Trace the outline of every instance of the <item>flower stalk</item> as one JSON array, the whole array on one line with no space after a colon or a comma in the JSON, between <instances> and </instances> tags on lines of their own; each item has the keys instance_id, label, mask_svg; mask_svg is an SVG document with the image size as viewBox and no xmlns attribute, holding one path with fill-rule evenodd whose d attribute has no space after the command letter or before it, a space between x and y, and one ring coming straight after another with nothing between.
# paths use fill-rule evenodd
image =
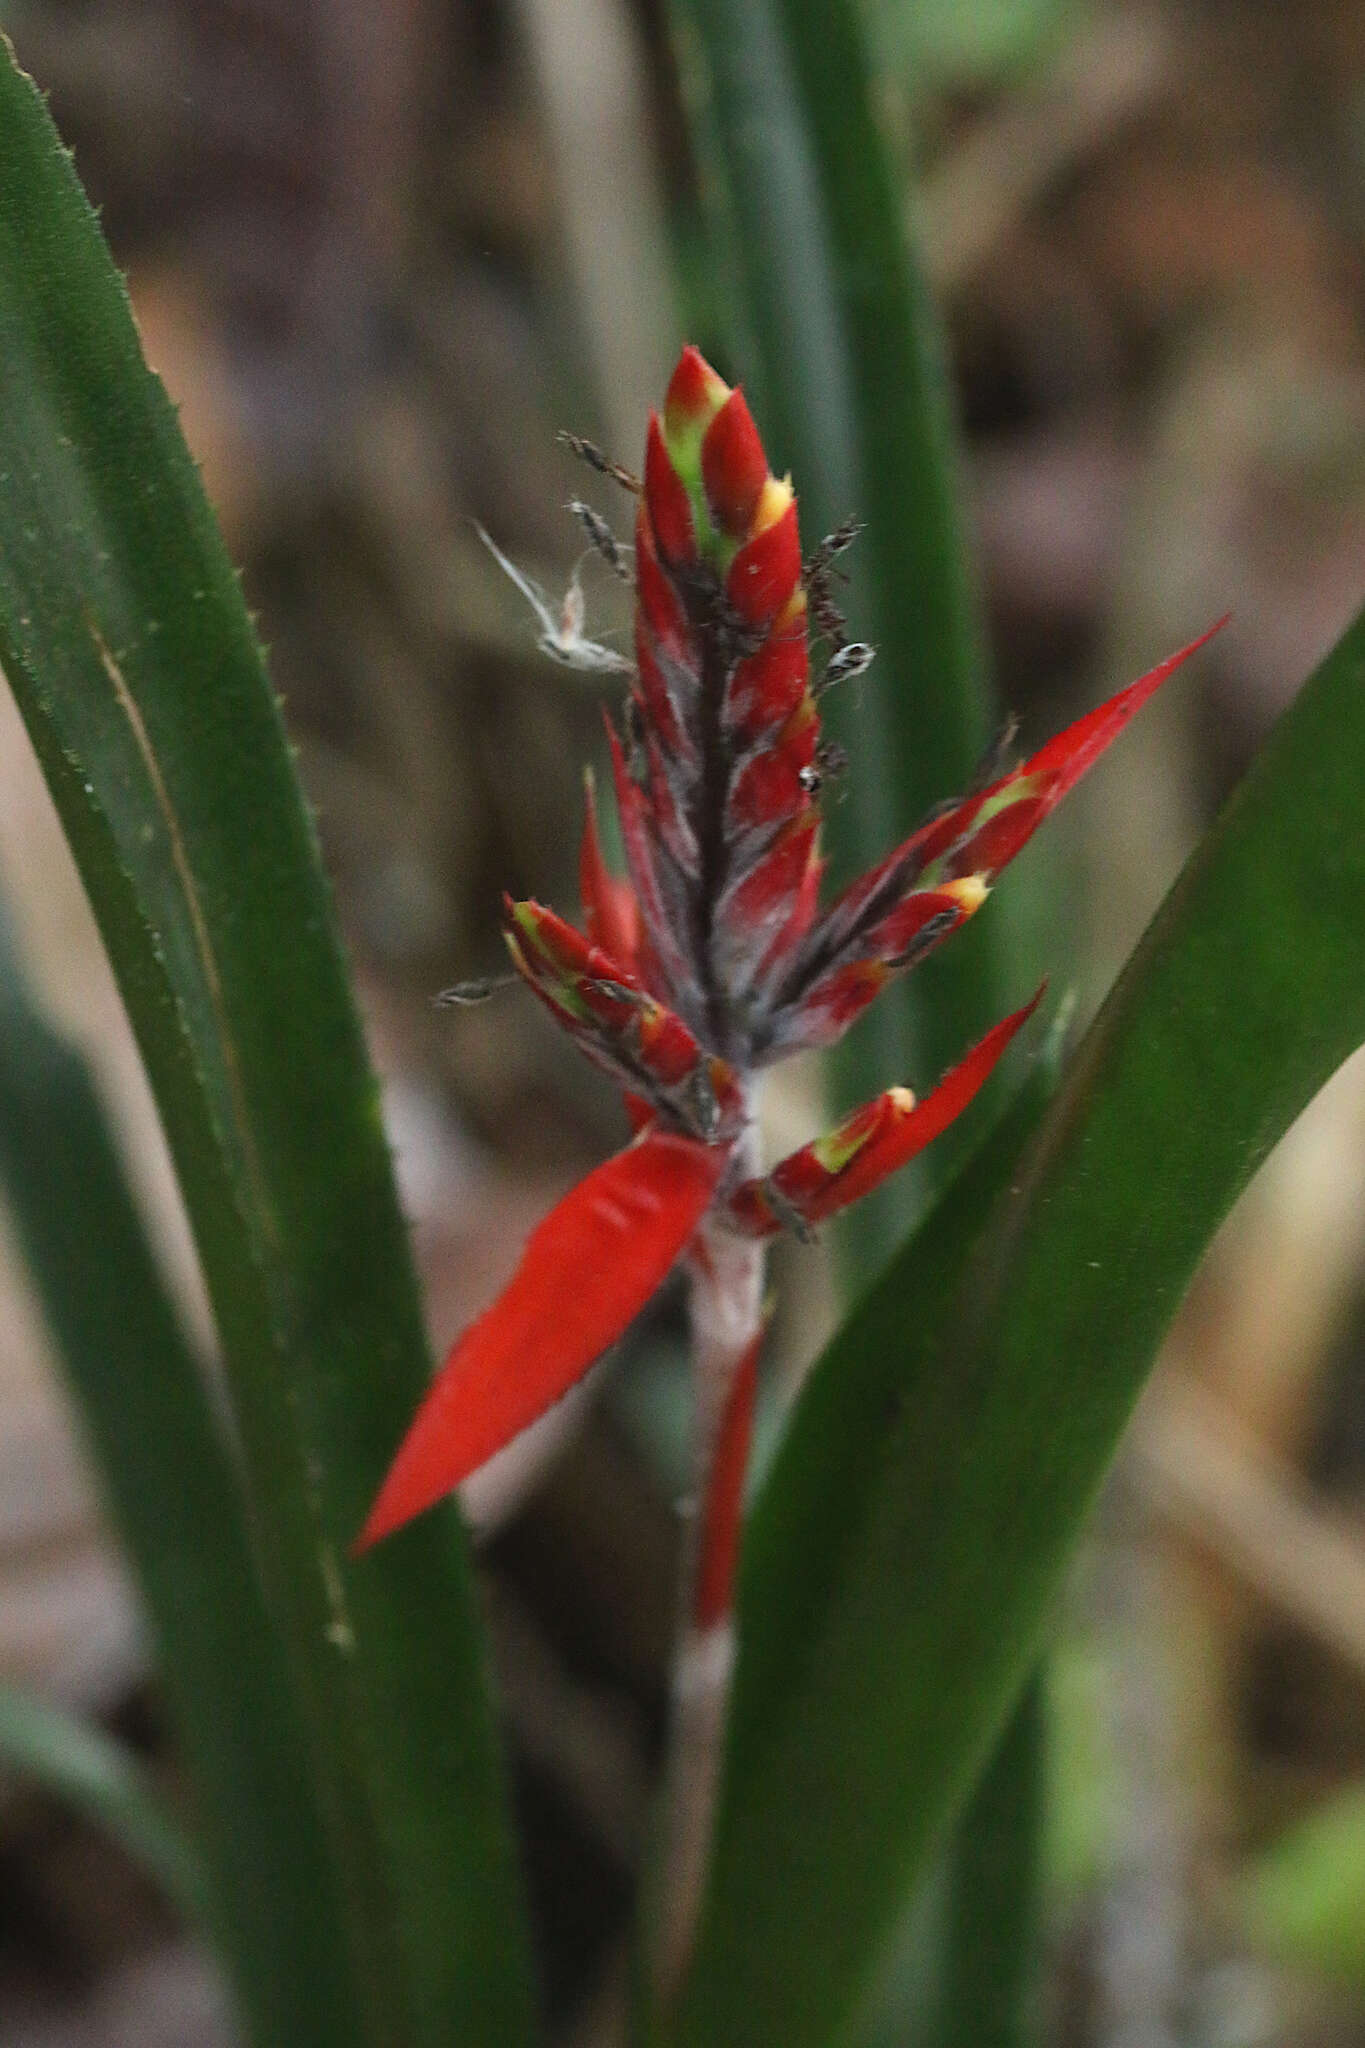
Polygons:
<instances>
[{"instance_id":1,"label":"flower stalk","mask_svg":"<svg viewBox=\"0 0 1365 2048\"><path fill-rule=\"evenodd\" d=\"M693 1495L671 1682L670 1728L663 1794L653 1929L653 1995L657 2009L668 2010L683 1982L698 1924L721 1771L725 1717L735 1653L734 1584L760 1356L766 1325L764 1298L765 1251L761 1243L705 1222L692 1248L690 1302L694 1390Z\"/></svg>"},{"instance_id":2,"label":"flower stalk","mask_svg":"<svg viewBox=\"0 0 1365 2048\"><path fill-rule=\"evenodd\" d=\"M425 1510L564 1394L618 1338L678 1261L689 1273L694 1344L696 1505L681 1612L653 1957L656 1998L666 2007L684 1979L704 1889L734 1639L733 1588L763 1317L764 1243L783 1229L804 1237L918 1155L976 1096L1043 993L998 1023L922 1100L898 1083L768 1170L759 1156L754 1106L762 1071L795 1052L835 1044L891 979L909 970L982 907L999 873L1165 679L1209 636L1194 641L1011 769L991 760L969 792L938 807L899 846L822 908L821 789L842 767L821 741L820 697L870 661L873 650L847 641L831 582L844 531L802 560L792 482L773 476L743 396L687 347L648 429L642 482L582 449L636 497L633 551L616 541L599 515L573 508L612 570L632 575L636 599L632 658L589 639L576 575L557 617L543 594L493 549L535 611L541 647L556 660L629 679L623 720L607 727L627 877L614 876L603 857L590 785L580 860L583 930L537 902L505 902L504 934L516 972L584 1054L620 1086L635 1139L568 1194L534 1232L509 1287L458 1340L398 1451L358 1541L362 1550Z\"/></svg>"}]
</instances>

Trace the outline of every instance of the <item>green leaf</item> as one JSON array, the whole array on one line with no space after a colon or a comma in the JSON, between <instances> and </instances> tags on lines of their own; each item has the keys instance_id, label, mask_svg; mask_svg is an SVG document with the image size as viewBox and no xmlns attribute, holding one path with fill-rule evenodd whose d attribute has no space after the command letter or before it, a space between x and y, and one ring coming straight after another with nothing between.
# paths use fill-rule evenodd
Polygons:
<instances>
[{"instance_id":1,"label":"green leaf","mask_svg":"<svg viewBox=\"0 0 1365 2048\"><path fill-rule=\"evenodd\" d=\"M894 0L877 0L866 10L870 34L886 66L915 92L979 89L1015 79L1066 38L1081 35L1086 27L1087 0L966 0L918 0L912 9Z\"/></svg>"},{"instance_id":2,"label":"green leaf","mask_svg":"<svg viewBox=\"0 0 1365 2048\"><path fill-rule=\"evenodd\" d=\"M165 1891L190 1922L213 1926L207 1875L188 1841L166 1812L144 1774L125 1749L101 1731L9 1687L0 1687L0 1772L28 1779L65 1802L85 1819L110 1833Z\"/></svg>"},{"instance_id":3,"label":"green leaf","mask_svg":"<svg viewBox=\"0 0 1365 2048\"><path fill-rule=\"evenodd\" d=\"M1036 1132L1051 1092L1050 1061L1040 1057L1010 1106L879 1281L863 1296L806 1381L745 1527L740 1586L740 1659L730 1726L730 1774L735 1778L768 1742L770 1718L780 1712L807 1664L810 1634L837 1602L850 1565L869 1482L869 1465L884 1462L888 1434L904 1414L908 1335L922 1349L950 1316L969 1256L988 1228L993 1207L1010 1186L1026 1143Z\"/></svg>"},{"instance_id":4,"label":"green leaf","mask_svg":"<svg viewBox=\"0 0 1365 2048\"><path fill-rule=\"evenodd\" d=\"M193 1784L203 1852L212 1880L211 1924L235 1983L254 2040L333 2048L363 2039L348 1988L344 1923L281 1643L264 1605L233 1464L164 1288L85 1064L35 1009L0 921L0 1179L51 1328L108 1503L136 1572L161 1653L173 1717ZM53 1723L44 1756L100 1782L100 1752L81 1750L79 1728L63 1747L63 1724ZM47 1724L17 1702L6 1725L36 1755ZM131 1820L136 1785L117 1812ZM119 1790L110 1765L109 1798Z\"/></svg>"},{"instance_id":5,"label":"green leaf","mask_svg":"<svg viewBox=\"0 0 1365 2048\"><path fill-rule=\"evenodd\" d=\"M830 1347L804 1395L760 1503L745 1569L735 1707L713 1881L680 2038L816 2048L844 2023L906 1887L953 1813L1024 1677L1069 1553L1163 1334L1212 1234L1278 1137L1365 1034L1365 956L1358 921L1365 885L1365 616L1308 683L1174 889L1087 1036L1058 1100L954 1290L951 1231L935 1215Z\"/></svg>"},{"instance_id":6,"label":"green leaf","mask_svg":"<svg viewBox=\"0 0 1365 2048\"><path fill-rule=\"evenodd\" d=\"M1235 1890L1249 1936L1268 1952L1290 1963L1317 1969L1365 1988L1365 1781L1344 1787L1297 1824L1259 1858Z\"/></svg>"},{"instance_id":7,"label":"green leaf","mask_svg":"<svg viewBox=\"0 0 1365 2048\"><path fill-rule=\"evenodd\" d=\"M877 645L878 659L866 677L823 704L831 734L847 744L854 763L846 802L836 784L826 814L835 862L850 875L880 859L936 802L963 789L995 725L959 496L949 392L937 319L907 237L905 200L874 115L873 88L856 7L848 0L678 0L682 71L701 146L719 255L728 261L733 350L775 466L792 470L807 547L855 513L867 529L841 564L850 576L846 605L852 633ZM886 993L835 1057L840 1093L853 1102L901 1079L925 1086L948 1068L1006 1007L999 964L1000 918L996 910L915 978ZM866 1278L894 1246L914 1205L911 1179L900 1175L884 1198L861 1207L849 1266ZM985 1115L933 1147L923 1170L939 1181Z\"/></svg>"},{"instance_id":8,"label":"green leaf","mask_svg":"<svg viewBox=\"0 0 1365 2048\"><path fill-rule=\"evenodd\" d=\"M0 654L60 812L124 993L174 1155L219 1326L262 1576L280 1628L345 1905L354 1997L365 2039L384 2044L517 2043L529 2034L529 1975L467 1559L453 1508L435 1514L374 1556L353 1564L347 1549L428 1376L420 1312L379 1111L308 820L241 594L163 389L143 364L125 294L34 86L7 62L0 66Z\"/></svg>"},{"instance_id":9,"label":"green leaf","mask_svg":"<svg viewBox=\"0 0 1365 2048\"><path fill-rule=\"evenodd\" d=\"M919 1887L897 1933L872 2000L853 2033L856 2048L1023 2048L1037 2038L1039 1855L1043 1794L1043 1688L1036 1674L1017 1704L946 1846Z\"/></svg>"},{"instance_id":10,"label":"green leaf","mask_svg":"<svg viewBox=\"0 0 1365 2048\"><path fill-rule=\"evenodd\" d=\"M940 2004L929 2039L939 2048L1025 2048L1037 2032L1039 1870L1044 1772L1042 1680L1035 1672L1015 1707L977 1785L952 1840Z\"/></svg>"}]
</instances>

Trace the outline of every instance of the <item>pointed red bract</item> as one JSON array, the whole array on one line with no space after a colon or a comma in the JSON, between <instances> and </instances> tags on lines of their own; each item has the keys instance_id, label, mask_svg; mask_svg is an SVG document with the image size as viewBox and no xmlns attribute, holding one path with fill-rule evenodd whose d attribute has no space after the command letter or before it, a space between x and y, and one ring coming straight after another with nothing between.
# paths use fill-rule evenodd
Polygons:
<instances>
[{"instance_id":1,"label":"pointed red bract","mask_svg":"<svg viewBox=\"0 0 1365 2048\"><path fill-rule=\"evenodd\" d=\"M729 1213L736 1226L753 1236L771 1236L788 1221L817 1226L867 1194L920 1153L958 1117L983 1086L1012 1040L1042 999L1045 983L1027 1004L997 1024L921 1103L906 1089L890 1089L850 1115L829 1134L783 1159L766 1176L742 1184L729 1199Z\"/></svg>"},{"instance_id":2,"label":"pointed red bract","mask_svg":"<svg viewBox=\"0 0 1365 2048\"><path fill-rule=\"evenodd\" d=\"M667 1275L710 1202L726 1158L723 1149L653 1130L591 1173L534 1230L508 1288L458 1339L393 1461L355 1548L365 1550L434 1504L562 1397L621 1334Z\"/></svg>"},{"instance_id":3,"label":"pointed red bract","mask_svg":"<svg viewBox=\"0 0 1365 2048\"><path fill-rule=\"evenodd\" d=\"M667 390L664 411L665 426L670 434L682 434L705 424L729 395L729 388L694 345L688 344L683 349Z\"/></svg>"},{"instance_id":4,"label":"pointed red bract","mask_svg":"<svg viewBox=\"0 0 1365 2048\"><path fill-rule=\"evenodd\" d=\"M709 1141L734 1135L744 1116L742 1092L734 1067L705 1049L684 1021L643 987L639 977L544 905L506 898L504 935L511 958L526 983L591 1060L621 1084L647 1098L665 1124Z\"/></svg>"},{"instance_id":5,"label":"pointed red bract","mask_svg":"<svg viewBox=\"0 0 1365 2048\"><path fill-rule=\"evenodd\" d=\"M644 949L649 958L643 965L654 970L644 976L672 994L693 979L683 947L683 931L680 919L670 914L674 906L665 899L658 844L652 829L645 792L632 776L618 734L608 718L606 725L615 796L627 867L641 917Z\"/></svg>"},{"instance_id":6,"label":"pointed red bract","mask_svg":"<svg viewBox=\"0 0 1365 2048\"><path fill-rule=\"evenodd\" d=\"M587 934L592 943L621 962L628 969L636 972L640 939L639 909L629 882L611 873L603 854L598 826L594 781L589 773L585 779L585 817L579 857L579 888Z\"/></svg>"},{"instance_id":7,"label":"pointed red bract","mask_svg":"<svg viewBox=\"0 0 1365 2048\"><path fill-rule=\"evenodd\" d=\"M656 531L647 499L642 499L635 530L636 644L650 647L658 657L688 670L696 666L697 653L684 604L660 557ZM670 702L666 703L669 727L677 726L677 708ZM657 722L661 716L658 702L649 700L644 707ZM666 736L670 745L674 743L671 731Z\"/></svg>"},{"instance_id":8,"label":"pointed red bract","mask_svg":"<svg viewBox=\"0 0 1365 2048\"><path fill-rule=\"evenodd\" d=\"M973 873L990 882L1021 850L1046 817L1093 766L1158 688L1227 623L1226 616L1182 649L1056 735L1026 761L937 820L923 838L918 850L924 868L945 861L955 875Z\"/></svg>"},{"instance_id":9,"label":"pointed red bract","mask_svg":"<svg viewBox=\"0 0 1365 2048\"><path fill-rule=\"evenodd\" d=\"M746 541L735 556L725 579L726 594L743 621L766 630L796 591L801 571L800 546L795 502L788 503L777 519Z\"/></svg>"},{"instance_id":10,"label":"pointed red bract","mask_svg":"<svg viewBox=\"0 0 1365 2048\"><path fill-rule=\"evenodd\" d=\"M744 1483L747 1470L756 1394L758 1361L766 1332L766 1322L749 1346L734 1373L710 1461L709 1483L700 1510L699 1542L693 1594L693 1625L702 1632L724 1620L731 1610L742 1517Z\"/></svg>"},{"instance_id":11,"label":"pointed red bract","mask_svg":"<svg viewBox=\"0 0 1365 2048\"><path fill-rule=\"evenodd\" d=\"M769 473L767 459L756 427L741 391L735 389L714 417L706 431L701 448L702 477L708 505L716 524L727 534L741 539L749 533Z\"/></svg>"},{"instance_id":12,"label":"pointed red bract","mask_svg":"<svg viewBox=\"0 0 1365 2048\"><path fill-rule=\"evenodd\" d=\"M834 1043L893 975L914 964L978 908L996 877L1019 853L1042 822L1099 758L1159 687L1227 622L1223 620L1093 711L1074 722L1017 767L920 826L877 865L848 886L809 930L800 957L788 965L768 1027L765 1061L796 1051Z\"/></svg>"},{"instance_id":13,"label":"pointed red bract","mask_svg":"<svg viewBox=\"0 0 1365 2048\"><path fill-rule=\"evenodd\" d=\"M1227 623L1226 615L1193 641L1058 734L1021 765L943 819L935 831L936 848L947 846L955 818L961 821L963 843L952 852L950 864L954 874L974 873L989 881L1014 859L1043 821L1097 761L1162 684ZM1017 786L1018 800L995 809ZM971 829L973 818L990 813L976 830Z\"/></svg>"},{"instance_id":14,"label":"pointed red bract","mask_svg":"<svg viewBox=\"0 0 1365 2048\"><path fill-rule=\"evenodd\" d=\"M1032 1015L1044 993L1044 983L1028 1003L997 1024L930 1094L903 1118L893 1122L864 1147L833 1185L817 1198L811 1220L819 1223L867 1194L919 1154L952 1124L984 1085L1015 1035Z\"/></svg>"},{"instance_id":15,"label":"pointed red bract","mask_svg":"<svg viewBox=\"0 0 1365 2048\"><path fill-rule=\"evenodd\" d=\"M693 562L696 558L696 538L690 500L665 447L662 430L657 414L651 413L647 441L643 503L646 507L660 554L674 564Z\"/></svg>"},{"instance_id":16,"label":"pointed red bract","mask_svg":"<svg viewBox=\"0 0 1365 2048\"><path fill-rule=\"evenodd\" d=\"M1161 685L1193 655L1226 626L1231 615L1227 613L1203 633L1096 709L1051 738L1019 771L1023 776L1047 775L1050 808L1069 792Z\"/></svg>"},{"instance_id":17,"label":"pointed red bract","mask_svg":"<svg viewBox=\"0 0 1365 2048\"><path fill-rule=\"evenodd\" d=\"M799 609L794 627L767 637L756 651L737 663L728 682L722 714L740 745L767 744L809 693L809 662L805 611Z\"/></svg>"}]
</instances>

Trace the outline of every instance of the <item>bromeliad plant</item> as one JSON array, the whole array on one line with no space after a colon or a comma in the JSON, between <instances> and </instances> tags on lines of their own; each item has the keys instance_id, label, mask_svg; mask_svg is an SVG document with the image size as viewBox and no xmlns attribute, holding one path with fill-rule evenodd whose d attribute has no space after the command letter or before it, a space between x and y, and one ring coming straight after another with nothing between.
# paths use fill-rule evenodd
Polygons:
<instances>
[{"instance_id":1,"label":"bromeliad plant","mask_svg":"<svg viewBox=\"0 0 1365 2048\"><path fill-rule=\"evenodd\" d=\"M813 681L805 625L831 634L830 546L800 566L790 492L770 477L742 405L689 353L651 445L639 525L637 661L585 641L580 594L541 620L550 653L635 675L616 768L631 887L607 877L589 819L583 937L531 904L513 907L508 933L531 984L626 1088L638 1136L542 1226L506 1296L460 1343L371 1517L370 1536L417 1510L569 1384L680 1256L694 1280L704 1477L683 1646L658 1975L676 1979L704 1862L707 1907L667 2037L671 2048L828 2048L847 2028L880 1942L1002 1723L1105 1465L1199 1255L1267 1150L1364 1034L1365 615L1321 664L1171 894L1098 1019L1026 1157L1020 1104L863 1299L813 1370L753 1509L718 1828L707 1847L766 1236L814 1226L908 1156L960 1108L1001 1047L994 1035L918 1109L898 1090L765 1176L752 1133L754 1078L788 1047L834 1040L873 991L956 924L1165 670L936 818L820 914L816 699L863 658L837 641ZM0 55L0 660L40 759L139 1038L214 1304L228 1414L208 1396L162 1289L83 1072L32 1014L0 949L0 1171L155 1632L189 1777L210 1922L254 2048L531 2048L535 2003L471 1575L457 1516L437 1509L370 1556L349 1554L394 1444L430 1382L418 1300L373 1081L279 709L230 564L166 395L143 361L123 287L37 89ZM770 63L773 9L697 4L748 258L774 417L830 423L829 334L844 337L842 438L864 452L858 494L877 512L879 636L961 681L970 664L932 594L952 591L952 520L900 244L904 197L878 147L851 7L783 8L789 65ZM972 2039L974 1986L999 2010L998 1934L1025 1921L1010 1871L952 1915L953 2038ZM824 212L787 185L793 165L819 170ZM802 460L809 504L823 461Z\"/></svg>"},{"instance_id":2,"label":"bromeliad plant","mask_svg":"<svg viewBox=\"0 0 1365 2048\"><path fill-rule=\"evenodd\" d=\"M762 1071L790 1054L835 1043L892 977L907 971L981 908L996 877L1156 689L1209 635L1203 635L1006 773L986 769L972 793L944 805L872 869L821 909L820 790L829 765L820 740L820 695L871 659L871 649L844 640L829 573L847 530L802 562L793 485L773 475L743 395L686 347L648 434L634 531L635 662L585 638L576 579L558 630L538 591L504 561L541 616L548 651L592 670L631 669L624 737L608 722L615 795L630 880L614 877L603 858L591 786L579 866L585 933L537 902L505 902L505 936L515 969L589 1058L621 1085L636 1138L571 1192L534 1233L508 1289L459 1339L398 1452L359 1539L364 1549L426 1510L564 1394L620 1335L680 1258L690 1275L696 1391L697 1520L675 1681L676 1730L658 1966L665 1992L685 1966L704 1867L726 1676L732 1652L731 1589L763 1323L764 1243L784 1228L806 1236L910 1161L957 1117L985 1082L1043 993L1004 1019L921 1101L897 1084L765 1172L758 1156L755 1094ZM591 514L588 531L618 565L625 555ZM812 670L812 626L826 641L822 673Z\"/></svg>"},{"instance_id":3,"label":"bromeliad plant","mask_svg":"<svg viewBox=\"0 0 1365 2048\"><path fill-rule=\"evenodd\" d=\"M851 1315L808 1379L753 1512L718 1826L707 1841L766 1234L818 1226L951 1118L1000 1047L993 1037L918 1108L897 1092L763 1177L750 1121L756 1073L796 1042L828 1042L895 972L956 923L1163 672L941 814L820 915L818 694L865 658L838 643L829 544L802 568L789 492L769 475L743 408L689 353L651 447L641 519L637 662L584 640L580 592L541 619L548 652L635 675L617 770L631 889L609 880L588 821L585 937L521 904L509 932L533 987L625 1085L637 1140L543 1224L510 1291L459 1345L369 1526L378 1535L509 1435L612 1338L677 1256L693 1270L704 1474L680 1682L658 1974L676 1978L705 1861L707 1902L668 2048L824 2048L842 2039L882 1938L1002 1725L1099 1479L1198 1257L1270 1146L1365 1034L1365 835L1365 615L1322 662L1135 952L1026 1156L1020 1104ZM0 964L0 1171L157 1638L188 1776L213 1930L253 2048L531 2048L535 2000L467 1551L455 1514L437 1509L373 1554L349 1556L393 1445L431 1378L377 1096L286 734L236 579L164 390L145 366L123 286L39 93L0 48L0 663L28 726L139 1038L216 1314L226 1407L209 1398L159 1280L88 1083ZM878 144L853 9L696 3L726 190L737 204L758 367L807 487L876 511L878 636L934 672L921 746L967 702L952 506L902 233L903 194ZM1001 1943L1028 1921L1024 1874L975 1855L941 1972L962 2041L1000 2023ZM812 681L805 618L834 646ZM855 494L841 483L840 449L861 449Z\"/></svg>"}]
</instances>

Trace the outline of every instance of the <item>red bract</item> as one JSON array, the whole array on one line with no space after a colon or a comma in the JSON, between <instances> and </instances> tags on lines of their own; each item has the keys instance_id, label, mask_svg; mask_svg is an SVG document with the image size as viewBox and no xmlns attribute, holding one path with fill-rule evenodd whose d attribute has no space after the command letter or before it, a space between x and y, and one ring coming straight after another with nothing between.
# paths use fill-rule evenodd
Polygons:
<instances>
[{"instance_id":1,"label":"red bract","mask_svg":"<svg viewBox=\"0 0 1365 2048\"><path fill-rule=\"evenodd\" d=\"M862 1196L939 1134L981 1087L1039 997L998 1025L921 1103L896 1086L766 1173L755 1172L753 1121L755 1075L792 1051L834 1043L891 977L909 968L979 909L999 873L1151 694L1209 635L1203 636L1053 739L1020 766L946 806L821 912L819 711L811 671L807 592L791 482L773 477L745 400L688 347L649 426L634 538L634 665L582 637L579 587L572 628L550 633L556 658L632 670L624 726L608 729L628 880L611 875L601 854L591 789L580 866L586 936L535 902L507 902L505 932L517 971L588 1056L620 1084L639 1137L629 1149L588 1177L535 1232L509 1289L460 1339L400 1450L360 1539L368 1545L423 1510L563 1394L621 1332L681 1255L715 1291L733 1246L791 1227L804 1232ZM757 1350L746 1330L725 1353L729 1392L719 1412L719 1474L704 1498L697 1615L725 1612ZM869 653L836 649L824 682Z\"/></svg>"},{"instance_id":2,"label":"red bract","mask_svg":"<svg viewBox=\"0 0 1365 2048\"><path fill-rule=\"evenodd\" d=\"M435 1381L385 1480L359 1540L362 1548L382 1538L442 1497L560 1397L622 1332L668 1273L713 1197L725 1160L721 1148L653 1129L588 1176L533 1232L513 1279L494 1305L464 1332Z\"/></svg>"}]
</instances>

